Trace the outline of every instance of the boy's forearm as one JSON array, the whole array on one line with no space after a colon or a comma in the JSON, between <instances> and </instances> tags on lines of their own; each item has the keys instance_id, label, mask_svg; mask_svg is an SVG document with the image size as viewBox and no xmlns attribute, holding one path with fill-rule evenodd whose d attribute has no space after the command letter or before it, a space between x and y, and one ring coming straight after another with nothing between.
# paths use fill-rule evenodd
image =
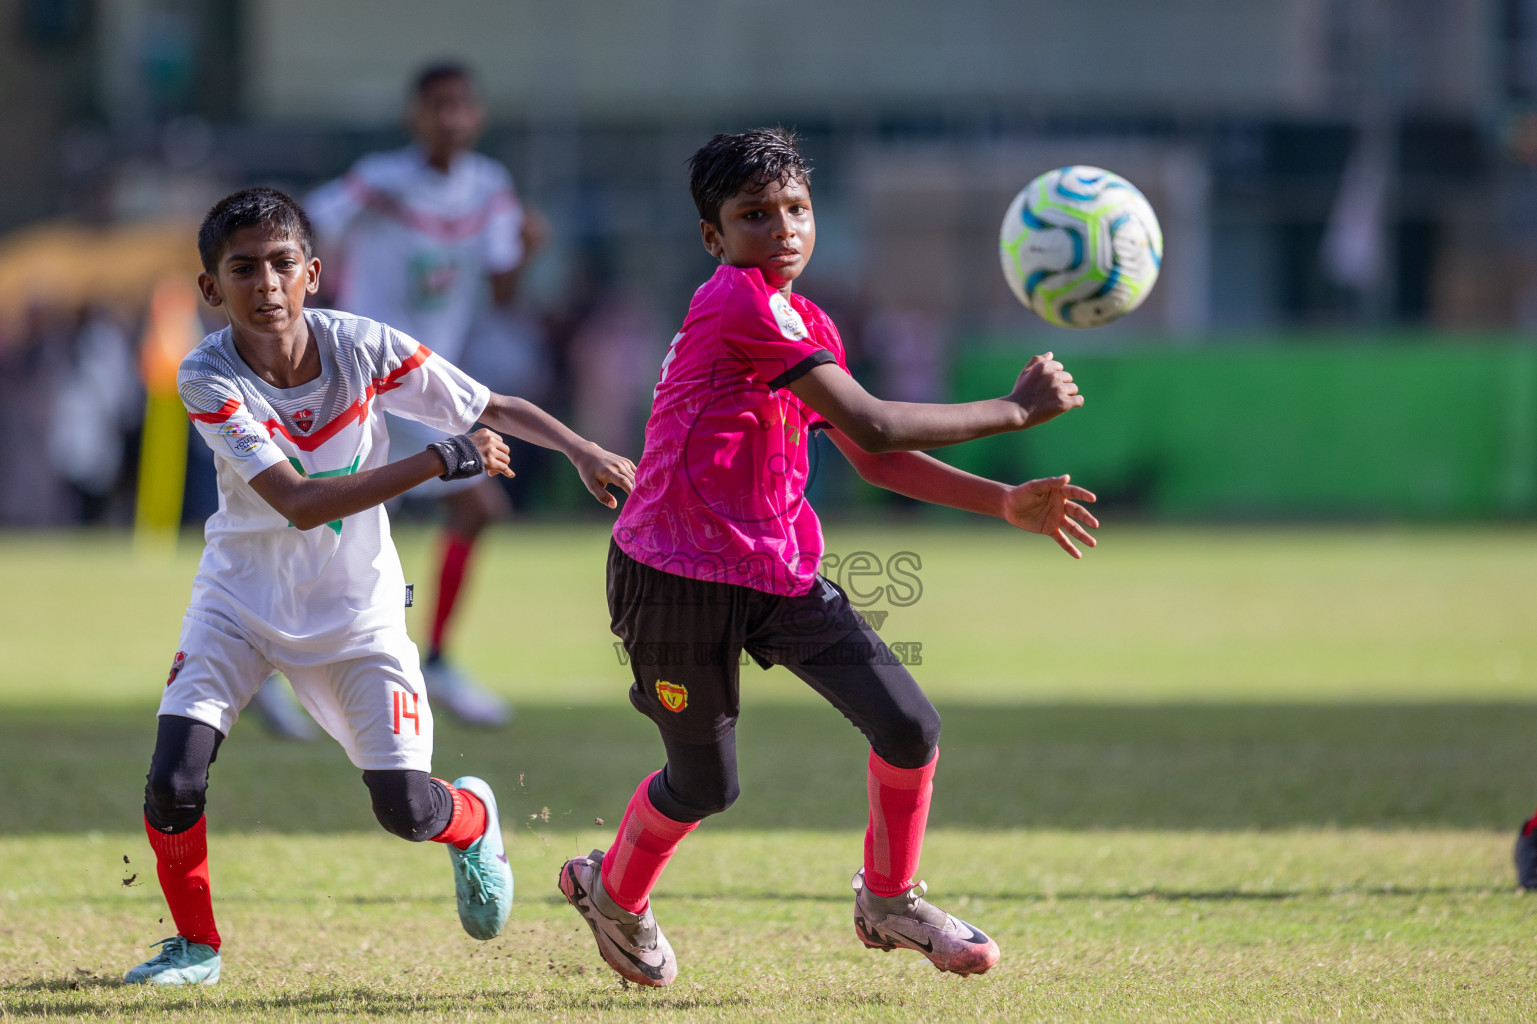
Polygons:
<instances>
[{"instance_id":1,"label":"boy's forearm","mask_svg":"<svg viewBox=\"0 0 1537 1024\"><path fill-rule=\"evenodd\" d=\"M1001 516L1007 488L1001 483L957 469L921 452L892 452L877 457L884 465L878 486L917 500L993 517Z\"/></svg>"},{"instance_id":2,"label":"boy's forearm","mask_svg":"<svg viewBox=\"0 0 1537 1024\"><path fill-rule=\"evenodd\" d=\"M832 438L867 482L913 499L995 517L1001 516L1007 487L1000 483L957 469L921 452L898 452L870 454L855 446L851 440L833 431Z\"/></svg>"},{"instance_id":3,"label":"boy's forearm","mask_svg":"<svg viewBox=\"0 0 1537 1024\"><path fill-rule=\"evenodd\" d=\"M869 394L839 367L825 362L787 385L792 392L867 453L928 450L1032 426L1030 413L1017 401L1003 398L956 404L929 404L883 401Z\"/></svg>"},{"instance_id":4,"label":"boy's forearm","mask_svg":"<svg viewBox=\"0 0 1537 1024\"><path fill-rule=\"evenodd\" d=\"M866 449L877 453L910 452L947 446L1024 428L1029 425L1026 412L1016 403L1003 399L991 399L976 402L953 404L926 404L883 401L870 417L874 446Z\"/></svg>"},{"instance_id":5,"label":"boy's forearm","mask_svg":"<svg viewBox=\"0 0 1537 1024\"><path fill-rule=\"evenodd\" d=\"M401 460L356 474L319 478L303 478L288 464L279 464L256 476L249 482L258 495L299 529L305 530L341 519L381 504L445 472L444 461L434 451L422 451Z\"/></svg>"},{"instance_id":6,"label":"boy's forearm","mask_svg":"<svg viewBox=\"0 0 1537 1024\"><path fill-rule=\"evenodd\" d=\"M532 403L520 398L493 394L479 421L503 434L512 436L524 441L562 452L569 458L577 449L592 444L554 417Z\"/></svg>"}]
</instances>

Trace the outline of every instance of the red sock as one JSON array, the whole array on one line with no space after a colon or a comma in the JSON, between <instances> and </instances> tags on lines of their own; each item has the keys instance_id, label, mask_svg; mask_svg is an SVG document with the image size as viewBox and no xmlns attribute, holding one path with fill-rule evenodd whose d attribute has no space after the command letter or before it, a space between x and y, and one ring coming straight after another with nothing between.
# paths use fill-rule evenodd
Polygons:
<instances>
[{"instance_id":1,"label":"red sock","mask_svg":"<svg viewBox=\"0 0 1537 1024\"><path fill-rule=\"evenodd\" d=\"M937 751L927 765L913 769L898 768L883 760L872 749L868 763L867 784L870 813L865 842L865 886L876 895L895 896L910 889L918 866L933 790L932 782L937 762Z\"/></svg>"},{"instance_id":2,"label":"red sock","mask_svg":"<svg viewBox=\"0 0 1537 1024\"><path fill-rule=\"evenodd\" d=\"M456 788L442 780L433 777L432 781L445 787L453 799L453 811L449 824L432 841L453 845L460 850L465 850L483 835L487 826L487 815L485 806L481 800L473 794Z\"/></svg>"},{"instance_id":3,"label":"red sock","mask_svg":"<svg viewBox=\"0 0 1537 1024\"><path fill-rule=\"evenodd\" d=\"M1527 820L1522 829L1522 834L1528 836L1537 830L1537 812L1532 817Z\"/></svg>"},{"instance_id":4,"label":"red sock","mask_svg":"<svg viewBox=\"0 0 1537 1024\"><path fill-rule=\"evenodd\" d=\"M642 780L631 799L621 821L615 841L604 856L601 873L605 889L618 905L633 913L644 913L649 903L649 895L682 838L697 827L698 822L684 823L668 818L655 808L649 799L648 791L651 781L658 773L653 773Z\"/></svg>"},{"instance_id":5,"label":"red sock","mask_svg":"<svg viewBox=\"0 0 1537 1024\"><path fill-rule=\"evenodd\" d=\"M440 653L447 627L453 611L466 574L467 561L474 545L474 539L451 533L445 533L441 553L440 575L429 645L429 657Z\"/></svg>"},{"instance_id":6,"label":"red sock","mask_svg":"<svg viewBox=\"0 0 1537 1024\"><path fill-rule=\"evenodd\" d=\"M145 829L157 859L157 873L161 887L179 934L191 942L204 943L217 950L221 944L212 909L206 838L206 818L200 817L192 828L182 833L166 834L152 827L146 819Z\"/></svg>"}]
</instances>

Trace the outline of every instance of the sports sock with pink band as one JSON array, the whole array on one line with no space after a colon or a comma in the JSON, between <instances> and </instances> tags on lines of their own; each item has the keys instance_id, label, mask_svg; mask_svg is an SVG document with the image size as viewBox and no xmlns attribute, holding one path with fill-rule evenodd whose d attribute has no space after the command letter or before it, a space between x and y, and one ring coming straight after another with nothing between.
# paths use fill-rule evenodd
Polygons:
<instances>
[{"instance_id":1,"label":"sports sock with pink band","mask_svg":"<svg viewBox=\"0 0 1537 1024\"><path fill-rule=\"evenodd\" d=\"M918 866L931 802L938 752L924 767L909 769L899 768L883 760L872 749L868 761L867 784L870 811L864 850L864 884L873 893L883 896L894 896L911 889Z\"/></svg>"},{"instance_id":2,"label":"sports sock with pink band","mask_svg":"<svg viewBox=\"0 0 1537 1024\"><path fill-rule=\"evenodd\" d=\"M654 772L641 781L630 801L620 823L616 839L604 856L601 873L603 884L609 895L619 906L633 913L644 913L649 903L649 895L681 840L698 826L698 822L679 822L665 816L650 802L648 791L652 780L659 772Z\"/></svg>"}]
</instances>

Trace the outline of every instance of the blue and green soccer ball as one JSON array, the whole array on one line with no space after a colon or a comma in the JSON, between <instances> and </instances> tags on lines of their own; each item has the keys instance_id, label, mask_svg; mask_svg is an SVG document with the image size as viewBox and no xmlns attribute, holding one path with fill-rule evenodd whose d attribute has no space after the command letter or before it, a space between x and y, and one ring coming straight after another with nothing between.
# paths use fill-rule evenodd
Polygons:
<instances>
[{"instance_id":1,"label":"blue and green soccer ball","mask_svg":"<svg viewBox=\"0 0 1537 1024\"><path fill-rule=\"evenodd\" d=\"M1162 232L1152 208L1142 193L1120 176L1091 166L1070 166L1046 172L1029 183L1011 202L1000 230L1000 257L1006 282L1021 303L1052 324L1072 329L1106 325L1135 309L1144 301L1158 278L1163 252Z\"/></svg>"}]
</instances>

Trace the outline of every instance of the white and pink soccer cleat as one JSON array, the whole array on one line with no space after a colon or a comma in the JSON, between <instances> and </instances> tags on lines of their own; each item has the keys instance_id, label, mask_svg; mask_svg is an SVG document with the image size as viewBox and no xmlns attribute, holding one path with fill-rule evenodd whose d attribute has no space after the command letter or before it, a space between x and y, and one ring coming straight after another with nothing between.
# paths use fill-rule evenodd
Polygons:
<instances>
[{"instance_id":1,"label":"white and pink soccer cleat","mask_svg":"<svg viewBox=\"0 0 1537 1024\"><path fill-rule=\"evenodd\" d=\"M569 859L561 870L558 885L568 901L581 915L592 931L603 960L624 979L638 985L661 987L671 984L677 977L677 962L671 946L657 925L649 906L643 914L632 913L615 904L603 885L600 871L605 851L595 850L587 856Z\"/></svg>"},{"instance_id":2,"label":"white and pink soccer cleat","mask_svg":"<svg viewBox=\"0 0 1537 1024\"><path fill-rule=\"evenodd\" d=\"M880 896L865 888L862 867L854 876L852 884L856 892L855 923L856 934L867 947L889 951L901 947L921 952L940 970L966 976L985 973L1000 960L1000 952L996 943L982 932L923 899L927 883L919 882L904 893L889 897Z\"/></svg>"}]
</instances>

